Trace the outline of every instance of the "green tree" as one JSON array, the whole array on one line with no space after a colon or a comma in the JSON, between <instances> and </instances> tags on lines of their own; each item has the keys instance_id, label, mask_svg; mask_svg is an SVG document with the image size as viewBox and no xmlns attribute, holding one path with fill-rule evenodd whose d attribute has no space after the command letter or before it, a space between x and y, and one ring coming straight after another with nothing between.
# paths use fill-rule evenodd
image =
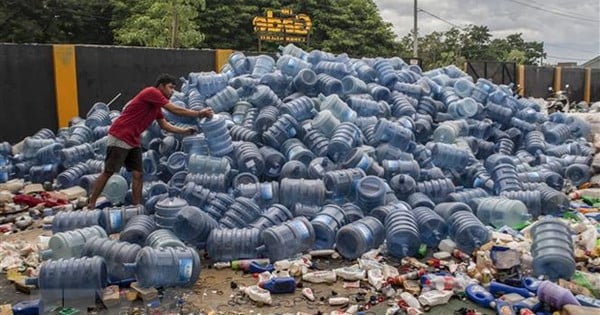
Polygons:
<instances>
[{"instance_id":1,"label":"green tree","mask_svg":"<svg viewBox=\"0 0 600 315\"><path fill-rule=\"evenodd\" d=\"M429 69L441 67L452 64L462 67L465 61L470 60L509 62L515 62L521 64L537 64L538 60L545 55L542 42L527 42L522 38L522 34L518 33L509 35L505 38L493 38L487 26L477 26L471 25L463 29L453 28L445 32L434 32L418 38L419 44L419 56L423 61L424 68ZM400 43L404 50L411 50L413 41L412 35L408 34L401 39Z\"/></svg>"},{"instance_id":2,"label":"green tree","mask_svg":"<svg viewBox=\"0 0 600 315\"><path fill-rule=\"evenodd\" d=\"M298 1L282 0L252 0L248 1L238 0L207 0L206 10L200 12L199 21L201 30L208 35L201 47L214 48L228 48L240 50L257 50L257 38L253 31L252 20L254 16L263 15L266 9L277 10L283 8L290 8L296 13L303 13L310 16L312 23L309 44L296 44L308 50L319 49L335 53L347 53L352 56L360 57L365 56L396 56L400 54L401 45L396 41L391 24L383 21L373 0L302 0ZM262 50L274 52L281 43L263 42Z\"/></svg>"},{"instance_id":3,"label":"green tree","mask_svg":"<svg viewBox=\"0 0 600 315\"><path fill-rule=\"evenodd\" d=\"M198 12L204 5L204 0L129 0L111 0L114 10L113 19L111 23L117 43L126 45L175 48L184 47L196 47L203 39L203 35L199 30L197 18Z\"/></svg>"},{"instance_id":4,"label":"green tree","mask_svg":"<svg viewBox=\"0 0 600 315\"><path fill-rule=\"evenodd\" d=\"M112 44L113 38L109 27L112 11L109 0L89 0L85 1L73 0L44 0L40 1L26 0L6 0L0 2L0 41L20 43L72 43L95 44Z\"/></svg>"}]
</instances>

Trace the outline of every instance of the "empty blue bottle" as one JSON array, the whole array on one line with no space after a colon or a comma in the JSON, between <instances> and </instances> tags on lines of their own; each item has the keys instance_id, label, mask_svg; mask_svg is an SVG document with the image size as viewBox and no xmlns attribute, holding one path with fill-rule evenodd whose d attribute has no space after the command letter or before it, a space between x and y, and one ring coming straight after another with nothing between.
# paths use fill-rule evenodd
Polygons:
<instances>
[{"instance_id":1,"label":"empty blue bottle","mask_svg":"<svg viewBox=\"0 0 600 315\"><path fill-rule=\"evenodd\" d=\"M204 248L206 241L207 240L211 230L218 227L218 222L205 212L194 206L186 206L179 211L173 226L174 233L183 241L197 248Z\"/></svg>"},{"instance_id":2,"label":"empty blue bottle","mask_svg":"<svg viewBox=\"0 0 600 315\"><path fill-rule=\"evenodd\" d=\"M343 122L337 125L329 142L328 147L328 155L333 161L338 162L354 147L360 145L362 142L362 133L360 129L354 124L349 122Z\"/></svg>"},{"instance_id":3,"label":"empty blue bottle","mask_svg":"<svg viewBox=\"0 0 600 315\"><path fill-rule=\"evenodd\" d=\"M343 94L343 86L342 82L338 79L327 74L323 73L319 73L317 76L316 93L321 93L325 95L329 95L336 94L340 95Z\"/></svg>"},{"instance_id":4,"label":"empty blue bottle","mask_svg":"<svg viewBox=\"0 0 600 315\"><path fill-rule=\"evenodd\" d=\"M343 226L344 226L346 221L345 214L342 208L334 204L328 204L323 206L321 210L310 222L314 230L315 236L314 249L330 249L334 247L336 235L337 231Z\"/></svg>"},{"instance_id":5,"label":"empty blue bottle","mask_svg":"<svg viewBox=\"0 0 600 315\"><path fill-rule=\"evenodd\" d=\"M128 270L123 265L127 263L134 263L137 255L141 249L141 245L113 240L106 238L92 237L86 241L84 248L83 246L82 256L89 257L99 256L103 258L107 264L108 278L109 283L120 283L123 281L131 281L135 279L134 271Z\"/></svg>"},{"instance_id":6,"label":"empty blue bottle","mask_svg":"<svg viewBox=\"0 0 600 315\"><path fill-rule=\"evenodd\" d=\"M447 221L453 214L460 211L473 212L471 208L468 204L460 202L443 202L437 204L433 210L445 220Z\"/></svg>"},{"instance_id":7,"label":"empty blue bottle","mask_svg":"<svg viewBox=\"0 0 600 315\"><path fill-rule=\"evenodd\" d=\"M283 178L280 182L280 189L279 194L281 203L287 207L290 207L298 202L313 205L321 205L325 199L326 188L322 180L318 179L311 180L302 178L298 179L288 178Z\"/></svg>"},{"instance_id":8,"label":"empty blue bottle","mask_svg":"<svg viewBox=\"0 0 600 315\"><path fill-rule=\"evenodd\" d=\"M256 202L252 199L244 197L237 197L234 203L230 205L229 210L225 212L223 216L219 221L220 225L227 228L241 228L245 227L250 223L257 219L263 211Z\"/></svg>"},{"instance_id":9,"label":"empty blue bottle","mask_svg":"<svg viewBox=\"0 0 600 315\"><path fill-rule=\"evenodd\" d=\"M157 229L148 235L145 241L145 246L154 248L171 247L185 247L185 245L171 230L163 229Z\"/></svg>"},{"instance_id":10,"label":"empty blue bottle","mask_svg":"<svg viewBox=\"0 0 600 315\"><path fill-rule=\"evenodd\" d=\"M300 161L293 160L285 163L281 169L279 179L287 178L296 179L307 178L308 170L306 165Z\"/></svg>"},{"instance_id":11,"label":"empty blue bottle","mask_svg":"<svg viewBox=\"0 0 600 315\"><path fill-rule=\"evenodd\" d=\"M176 196L178 191L174 189L169 191L169 197L161 200L156 203L155 208L155 214L154 218L156 223L159 228L172 229L174 222L178 212L184 207L188 205L187 201L183 199Z\"/></svg>"},{"instance_id":12,"label":"empty blue bottle","mask_svg":"<svg viewBox=\"0 0 600 315\"><path fill-rule=\"evenodd\" d=\"M380 177L383 177L384 173L384 169L370 156L360 147L356 147L351 150L347 154L342 161L342 168L359 168L365 171L366 175L372 175Z\"/></svg>"},{"instance_id":13,"label":"empty blue bottle","mask_svg":"<svg viewBox=\"0 0 600 315\"><path fill-rule=\"evenodd\" d=\"M272 72L275 66L275 62L273 58L271 56L265 55L260 55L256 57L256 62L252 70L252 76L256 78L260 78L264 75L268 73Z\"/></svg>"},{"instance_id":14,"label":"empty blue bottle","mask_svg":"<svg viewBox=\"0 0 600 315\"><path fill-rule=\"evenodd\" d=\"M459 211L453 213L446 221L448 224L448 234L452 240L456 243L458 249L466 253L472 253L473 251L489 241L490 237L489 232L486 228L472 212L466 211Z\"/></svg>"},{"instance_id":15,"label":"empty blue bottle","mask_svg":"<svg viewBox=\"0 0 600 315\"><path fill-rule=\"evenodd\" d=\"M300 92L306 95L314 95L316 91L316 86L318 81L318 77L316 73L312 69L308 68L304 68L297 73L293 78L290 84L291 89L296 92Z\"/></svg>"},{"instance_id":16,"label":"empty blue bottle","mask_svg":"<svg viewBox=\"0 0 600 315\"><path fill-rule=\"evenodd\" d=\"M339 229L336 234L336 239L335 243L336 249L345 259L352 260L358 258L364 253L371 249L379 247L385 239L385 231L384 226L378 219L368 216L348 224Z\"/></svg>"},{"instance_id":17,"label":"empty blue bottle","mask_svg":"<svg viewBox=\"0 0 600 315\"><path fill-rule=\"evenodd\" d=\"M135 264L126 264L128 268L134 269L137 281L140 286L145 288L151 287L191 286L198 280L200 272L200 258L197 252L193 249L188 247L172 248L155 248L145 247L137 255Z\"/></svg>"},{"instance_id":18,"label":"empty blue bottle","mask_svg":"<svg viewBox=\"0 0 600 315\"><path fill-rule=\"evenodd\" d=\"M50 259L69 258L73 257L77 258L82 256L82 251L86 241L90 239L94 236L104 238L108 237L105 231L98 225L57 233L50 238L48 242L48 249L42 251L40 254L41 259L46 260Z\"/></svg>"},{"instance_id":19,"label":"empty blue bottle","mask_svg":"<svg viewBox=\"0 0 600 315\"><path fill-rule=\"evenodd\" d=\"M322 133L329 138L332 136L335 129L341 122L333 115L331 111L327 110L321 110L312 121L312 127L316 129Z\"/></svg>"},{"instance_id":20,"label":"empty blue bottle","mask_svg":"<svg viewBox=\"0 0 600 315\"><path fill-rule=\"evenodd\" d=\"M255 228L238 228L232 229L218 228L212 230L207 241L207 245L206 248L209 256L213 262L225 262L238 259L246 259L259 257L259 248L263 243L261 235L261 231Z\"/></svg>"},{"instance_id":21,"label":"empty blue bottle","mask_svg":"<svg viewBox=\"0 0 600 315\"><path fill-rule=\"evenodd\" d=\"M533 240L531 250L533 257L533 271L536 276L546 276L552 281L556 281L561 278L564 279L570 279L573 275L575 271L574 249L570 229L564 223L557 219L546 218L537 222L531 229L530 233Z\"/></svg>"},{"instance_id":22,"label":"empty blue bottle","mask_svg":"<svg viewBox=\"0 0 600 315\"><path fill-rule=\"evenodd\" d=\"M54 164L62 162L63 157L62 152L64 146L60 143L56 142L45 146L39 149L35 154L35 158L38 164Z\"/></svg>"},{"instance_id":23,"label":"empty blue bottle","mask_svg":"<svg viewBox=\"0 0 600 315\"><path fill-rule=\"evenodd\" d=\"M361 169L357 168L347 168L345 169L335 170L326 172L323 179L324 184L328 192L334 197L348 197L352 196L356 194L356 185L358 184L359 180L366 176L365 172Z\"/></svg>"},{"instance_id":24,"label":"empty blue bottle","mask_svg":"<svg viewBox=\"0 0 600 315\"><path fill-rule=\"evenodd\" d=\"M310 129L303 137L303 141L315 155L321 157L326 156L328 147L329 141L328 137L318 130L314 129Z\"/></svg>"},{"instance_id":25,"label":"empty blue bottle","mask_svg":"<svg viewBox=\"0 0 600 315\"><path fill-rule=\"evenodd\" d=\"M308 174L308 178L313 179L323 179L326 172L330 171L335 169L336 167L335 163L330 160L329 158L325 157L316 157L310 162L307 170Z\"/></svg>"},{"instance_id":26,"label":"empty blue bottle","mask_svg":"<svg viewBox=\"0 0 600 315\"><path fill-rule=\"evenodd\" d=\"M313 67L314 71L317 73L325 73L339 80L345 77L351 73L351 70L345 63L333 61L321 61Z\"/></svg>"},{"instance_id":27,"label":"empty blue bottle","mask_svg":"<svg viewBox=\"0 0 600 315\"><path fill-rule=\"evenodd\" d=\"M53 218L52 223L52 232L56 233L88 227L96 225L99 225L99 221L101 213L101 210L79 210L81 211L64 212L60 212L56 214Z\"/></svg>"},{"instance_id":28,"label":"empty blue bottle","mask_svg":"<svg viewBox=\"0 0 600 315\"><path fill-rule=\"evenodd\" d=\"M62 259L43 262L39 268L39 274L37 278L37 285L40 291L43 308L40 313L44 313L52 309L57 306L62 307L72 307L79 308L92 307L96 305L96 298L100 298L103 296L102 291L107 285L107 266L103 258L97 256L90 257Z\"/></svg>"},{"instance_id":29,"label":"empty blue bottle","mask_svg":"<svg viewBox=\"0 0 600 315\"><path fill-rule=\"evenodd\" d=\"M298 121L303 121L307 119L311 119L316 113L315 108L315 101L307 96L301 96L283 104L280 108L281 113L288 114L295 118Z\"/></svg>"},{"instance_id":30,"label":"empty blue bottle","mask_svg":"<svg viewBox=\"0 0 600 315\"><path fill-rule=\"evenodd\" d=\"M290 138L295 137L298 132L298 123L296 119L291 116L287 114L282 114L275 122L267 131L263 133L264 143L276 149L280 148L284 141Z\"/></svg>"},{"instance_id":31,"label":"empty blue bottle","mask_svg":"<svg viewBox=\"0 0 600 315\"><path fill-rule=\"evenodd\" d=\"M228 129L226 125L227 123L224 117L218 115L214 115L212 119L208 119L201 123L201 127L205 135L208 146L212 155L218 157L225 156L232 152L233 148L231 136Z\"/></svg>"},{"instance_id":32,"label":"empty blue bottle","mask_svg":"<svg viewBox=\"0 0 600 315\"><path fill-rule=\"evenodd\" d=\"M188 156L187 166L187 170L192 173L213 174L227 174L231 171L231 167L228 159L223 157L217 157L205 155L192 154Z\"/></svg>"},{"instance_id":33,"label":"empty blue bottle","mask_svg":"<svg viewBox=\"0 0 600 315\"><path fill-rule=\"evenodd\" d=\"M119 240L131 243L133 244L144 245L145 241L148 237L156 228L154 221L151 216L143 215L138 215L131 218L127 223L119 235Z\"/></svg>"},{"instance_id":34,"label":"empty blue bottle","mask_svg":"<svg viewBox=\"0 0 600 315\"><path fill-rule=\"evenodd\" d=\"M435 179L417 182L417 191L425 194L431 198L435 202L440 202L446 199L449 194L455 191L455 186L451 179L447 178L442 179Z\"/></svg>"},{"instance_id":35,"label":"empty blue bottle","mask_svg":"<svg viewBox=\"0 0 600 315\"><path fill-rule=\"evenodd\" d=\"M277 68L284 74L293 77L302 69L311 68L311 64L299 58L289 55L284 55L279 57L276 63Z\"/></svg>"},{"instance_id":36,"label":"empty blue bottle","mask_svg":"<svg viewBox=\"0 0 600 315\"><path fill-rule=\"evenodd\" d=\"M380 84L384 86L392 86L399 80L389 60L385 59L378 59L373 66L377 73L377 77Z\"/></svg>"},{"instance_id":37,"label":"empty blue bottle","mask_svg":"<svg viewBox=\"0 0 600 315\"><path fill-rule=\"evenodd\" d=\"M320 102L320 106L319 107L321 111L325 110L329 110L337 119L343 122L353 122L357 117L356 112L349 107L337 94L332 94L327 96L320 94L318 98Z\"/></svg>"},{"instance_id":38,"label":"empty blue bottle","mask_svg":"<svg viewBox=\"0 0 600 315\"><path fill-rule=\"evenodd\" d=\"M486 197L478 200L478 205L476 210L476 214L483 224L490 225L499 228L505 225L514 228L519 228L525 225L526 223L531 217L525 204L518 200L513 200L500 197Z\"/></svg>"},{"instance_id":39,"label":"empty blue bottle","mask_svg":"<svg viewBox=\"0 0 600 315\"><path fill-rule=\"evenodd\" d=\"M29 180L34 183L43 183L47 181L52 182L55 177L59 174L60 169L58 164L47 164L43 165L30 166L29 170ZM6 177L8 180L8 170L5 165L4 167L6 170ZM72 186L76 184L70 185Z\"/></svg>"},{"instance_id":40,"label":"empty blue bottle","mask_svg":"<svg viewBox=\"0 0 600 315\"><path fill-rule=\"evenodd\" d=\"M256 144L249 142L237 142L234 148L234 154L237 165L238 170L241 172L247 172L253 174L257 176L262 176L265 170L265 165L263 157L260 152Z\"/></svg>"},{"instance_id":41,"label":"empty blue bottle","mask_svg":"<svg viewBox=\"0 0 600 315\"><path fill-rule=\"evenodd\" d=\"M437 248L440 241L446 238L447 234L447 226L444 219L432 209L425 207L418 207L413 209L414 216L419 228L421 242L426 244L430 248Z\"/></svg>"},{"instance_id":42,"label":"empty blue bottle","mask_svg":"<svg viewBox=\"0 0 600 315\"><path fill-rule=\"evenodd\" d=\"M118 205L123 204L125 200L125 196L129 187L129 185L126 179L120 175L116 174L113 174L106 183L102 192L101 191L101 196L105 197L114 205Z\"/></svg>"},{"instance_id":43,"label":"empty blue bottle","mask_svg":"<svg viewBox=\"0 0 600 315\"><path fill-rule=\"evenodd\" d=\"M261 233L264 244L264 253L271 261L275 261L290 258L296 254L301 253L311 248L315 240L315 231L309 221L303 217L297 217L292 220L286 221L280 224L269 227Z\"/></svg>"},{"instance_id":44,"label":"empty blue bottle","mask_svg":"<svg viewBox=\"0 0 600 315\"><path fill-rule=\"evenodd\" d=\"M451 169L456 170L460 170L464 169L471 163L475 161L474 157L470 151L462 149L457 146L443 143L434 143L431 148L432 158L434 165L443 168Z\"/></svg>"},{"instance_id":45,"label":"empty blue bottle","mask_svg":"<svg viewBox=\"0 0 600 315\"><path fill-rule=\"evenodd\" d=\"M388 245L388 250L391 255L397 258L401 258L414 256L417 252L421 244L418 226L417 222L412 212L407 210L399 210L395 211L392 211L385 219L386 241Z\"/></svg>"},{"instance_id":46,"label":"empty blue bottle","mask_svg":"<svg viewBox=\"0 0 600 315\"><path fill-rule=\"evenodd\" d=\"M588 165L584 164L572 164L567 167L565 171L565 177L570 180L575 186L579 186L589 181L591 177L592 173L591 169Z\"/></svg>"},{"instance_id":47,"label":"empty blue bottle","mask_svg":"<svg viewBox=\"0 0 600 315\"><path fill-rule=\"evenodd\" d=\"M296 160L301 162L307 166L315 157L312 151L311 151L299 140L295 138L290 138L283 143L281 149L282 153L284 153L288 161Z\"/></svg>"},{"instance_id":48,"label":"empty blue bottle","mask_svg":"<svg viewBox=\"0 0 600 315\"><path fill-rule=\"evenodd\" d=\"M374 208L378 206L383 205L385 201L386 187L386 183L381 178L374 176L367 176L360 179L356 185L356 202L361 208L364 212L368 213Z\"/></svg>"},{"instance_id":49,"label":"empty blue bottle","mask_svg":"<svg viewBox=\"0 0 600 315\"><path fill-rule=\"evenodd\" d=\"M421 192L415 192L407 197L407 202L413 209L419 207L426 207L432 209L435 207L435 203L433 202L429 196Z\"/></svg>"},{"instance_id":50,"label":"empty blue bottle","mask_svg":"<svg viewBox=\"0 0 600 315\"><path fill-rule=\"evenodd\" d=\"M343 93L347 95L350 94L359 94L368 93L368 90L367 83L360 79L356 77L351 75L348 75L342 78Z\"/></svg>"},{"instance_id":51,"label":"empty blue bottle","mask_svg":"<svg viewBox=\"0 0 600 315\"><path fill-rule=\"evenodd\" d=\"M126 206L111 208L107 208L103 209L99 221L99 225L105 229L108 234L120 233L130 219L138 215L145 214L145 209L143 205L138 205L136 206Z\"/></svg>"}]
</instances>

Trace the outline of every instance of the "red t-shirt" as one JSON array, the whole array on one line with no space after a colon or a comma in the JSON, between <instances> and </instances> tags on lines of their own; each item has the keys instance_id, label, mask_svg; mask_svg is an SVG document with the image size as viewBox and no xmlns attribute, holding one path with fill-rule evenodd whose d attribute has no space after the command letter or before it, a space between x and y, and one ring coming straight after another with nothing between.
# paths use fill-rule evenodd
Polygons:
<instances>
[{"instance_id":1,"label":"red t-shirt","mask_svg":"<svg viewBox=\"0 0 600 315\"><path fill-rule=\"evenodd\" d=\"M136 95L125 108L111 126L109 130L109 134L121 140L134 147L140 147L140 137L143 131L147 129L154 120L164 119L161 108L170 101L155 87L147 87Z\"/></svg>"}]
</instances>

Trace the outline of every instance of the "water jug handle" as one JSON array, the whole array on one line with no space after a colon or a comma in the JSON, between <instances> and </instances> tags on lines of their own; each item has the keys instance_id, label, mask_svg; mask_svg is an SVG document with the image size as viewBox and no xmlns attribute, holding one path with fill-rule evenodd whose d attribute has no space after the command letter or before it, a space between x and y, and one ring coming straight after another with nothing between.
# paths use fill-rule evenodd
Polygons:
<instances>
[{"instance_id":1,"label":"water jug handle","mask_svg":"<svg viewBox=\"0 0 600 315\"><path fill-rule=\"evenodd\" d=\"M39 255L41 260L47 260L52 259L53 255L53 253L52 249L46 249L41 251L40 251Z\"/></svg>"}]
</instances>

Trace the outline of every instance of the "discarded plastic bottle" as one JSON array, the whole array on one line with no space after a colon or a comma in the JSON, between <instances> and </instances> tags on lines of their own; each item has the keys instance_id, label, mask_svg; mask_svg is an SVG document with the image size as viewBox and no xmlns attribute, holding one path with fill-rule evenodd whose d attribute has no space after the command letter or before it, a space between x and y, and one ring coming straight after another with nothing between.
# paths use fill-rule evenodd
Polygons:
<instances>
[{"instance_id":1,"label":"discarded plastic bottle","mask_svg":"<svg viewBox=\"0 0 600 315\"><path fill-rule=\"evenodd\" d=\"M173 227L174 233L183 241L198 248L204 248L206 241L207 240L211 230L218 227L218 222L205 212L194 206L185 206L177 214Z\"/></svg>"},{"instance_id":2,"label":"discarded plastic bottle","mask_svg":"<svg viewBox=\"0 0 600 315\"><path fill-rule=\"evenodd\" d=\"M119 235L119 240L131 243L133 244L144 245L145 241L148 237L156 228L154 221L151 216L143 215L138 215L133 217L128 221L123 229Z\"/></svg>"},{"instance_id":3,"label":"discarded plastic bottle","mask_svg":"<svg viewBox=\"0 0 600 315\"><path fill-rule=\"evenodd\" d=\"M345 259L352 260L358 258L364 253L371 249L379 247L385 239L385 230L383 225L380 221L373 217L368 216L359 220L346 225L337 231L335 244L337 250Z\"/></svg>"},{"instance_id":4,"label":"discarded plastic bottle","mask_svg":"<svg viewBox=\"0 0 600 315\"><path fill-rule=\"evenodd\" d=\"M82 256L83 248L87 240L88 240L95 236L103 238L107 238L108 237L105 231L98 225L64 232L60 232L53 235L48 242L48 249L41 252L40 256L42 260L65 258L77 258Z\"/></svg>"},{"instance_id":5,"label":"discarded plastic bottle","mask_svg":"<svg viewBox=\"0 0 600 315\"><path fill-rule=\"evenodd\" d=\"M417 222L412 212L405 210L399 210L397 211L393 211L385 218L386 240L388 245L388 249L391 255L397 258L402 258L416 255L421 243L418 226Z\"/></svg>"},{"instance_id":6,"label":"discarded plastic bottle","mask_svg":"<svg viewBox=\"0 0 600 315\"><path fill-rule=\"evenodd\" d=\"M362 178L357 182L356 187L356 203L360 206L362 210L368 213L374 208L378 206L383 205L385 201L386 188L386 184L381 178L374 176L367 176Z\"/></svg>"},{"instance_id":7,"label":"discarded plastic bottle","mask_svg":"<svg viewBox=\"0 0 600 315\"><path fill-rule=\"evenodd\" d=\"M137 255L141 248L138 244L133 244L112 240L106 238L92 237L86 241L82 251L82 256L92 257L99 256L105 259L107 265L108 277L108 281L111 283L118 283L129 280L134 280L135 276L132 271L126 270L123 265L126 263L134 263Z\"/></svg>"},{"instance_id":8,"label":"discarded plastic bottle","mask_svg":"<svg viewBox=\"0 0 600 315\"><path fill-rule=\"evenodd\" d=\"M294 277L274 277L264 282L260 282L259 285L261 288L265 289L274 294L294 293L296 288L296 282Z\"/></svg>"},{"instance_id":9,"label":"discarded plastic bottle","mask_svg":"<svg viewBox=\"0 0 600 315\"><path fill-rule=\"evenodd\" d=\"M421 241L431 248L436 248L441 240L443 240L447 235L447 226L445 220L441 216L431 209L426 207L418 207L413 209L414 216L419 228Z\"/></svg>"},{"instance_id":10,"label":"discarded plastic bottle","mask_svg":"<svg viewBox=\"0 0 600 315\"><path fill-rule=\"evenodd\" d=\"M326 204L321 210L310 222L314 230L316 238L314 244L313 249L329 249L333 248L335 241L337 231L344 225L346 221L345 214L342 208L333 204Z\"/></svg>"},{"instance_id":11,"label":"discarded plastic bottle","mask_svg":"<svg viewBox=\"0 0 600 315\"><path fill-rule=\"evenodd\" d=\"M94 256L96 257L90 257L63 259L47 261L41 264L37 281L40 292L42 303L45 310L49 310L55 306L66 307L74 307L79 308L96 306L96 297L102 298L102 291L107 285L107 267L105 261L102 257Z\"/></svg>"},{"instance_id":12,"label":"discarded plastic bottle","mask_svg":"<svg viewBox=\"0 0 600 315\"><path fill-rule=\"evenodd\" d=\"M212 119L208 119L201 123L201 126L206 138L209 147L212 155L219 157L225 156L232 152L233 148L231 136L227 127L225 118L216 114ZM212 108L217 112L219 111L215 108Z\"/></svg>"},{"instance_id":13,"label":"discarded plastic bottle","mask_svg":"<svg viewBox=\"0 0 600 315\"><path fill-rule=\"evenodd\" d=\"M296 203L302 203L314 205L322 205L325 199L326 190L324 182L319 179L309 180L311 179L302 179L284 178L280 181L279 190L280 202L287 207L290 207Z\"/></svg>"},{"instance_id":14,"label":"discarded plastic bottle","mask_svg":"<svg viewBox=\"0 0 600 315\"><path fill-rule=\"evenodd\" d=\"M163 229L157 229L148 235L145 241L145 245L149 247L155 248L170 247L185 247L185 245L171 230Z\"/></svg>"},{"instance_id":15,"label":"discarded plastic bottle","mask_svg":"<svg viewBox=\"0 0 600 315\"><path fill-rule=\"evenodd\" d=\"M254 227L263 230L270 227L282 224L285 221L293 219L293 215L288 208L280 204L272 204L266 211L259 216L256 220L249 224L250 227Z\"/></svg>"},{"instance_id":16,"label":"discarded plastic bottle","mask_svg":"<svg viewBox=\"0 0 600 315\"><path fill-rule=\"evenodd\" d=\"M264 244L264 254L272 261L276 261L292 257L294 255L310 249L315 241L315 230L309 221L303 217L299 217L265 229L261 234Z\"/></svg>"},{"instance_id":17,"label":"discarded plastic bottle","mask_svg":"<svg viewBox=\"0 0 600 315\"><path fill-rule=\"evenodd\" d=\"M145 288L150 287L190 286L197 282L200 272L200 259L197 252L193 249L189 247L184 247L174 248L170 247L157 249L149 247L145 247L138 253L135 264L125 264L126 268L134 269L137 281L140 286Z\"/></svg>"},{"instance_id":18,"label":"discarded plastic bottle","mask_svg":"<svg viewBox=\"0 0 600 315\"><path fill-rule=\"evenodd\" d=\"M172 229L177 213L184 207L188 205L187 201L176 196L178 190L172 188L169 192L169 198L164 199L156 203L155 208L155 215L154 217L156 224L159 228Z\"/></svg>"},{"instance_id":19,"label":"discarded plastic bottle","mask_svg":"<svg viewBox=\"0 0 600 315\"><path fill-rule=\"evenodd\" d=\"M103 209L99 221L99 225L105 229L108 234L120 233L130 219L138 215L145 214L145 208L141 205L137 206L126 206L111 208L107 208Z\"/></svg>"},{"instance_id":20,"label":"discarded plastic bottle","mask_svg":"<svg viewBox=\"0 0 600 315\"><path fill-rule=\"evenodd\" d=\"M81 211L64 212L60 212L53 217L52 224L52 232L57 233L76 229L99 225L99 221L101 214L101 210L79 210Z\"/></svg>"},{"instance_id":21,"label":"discarded plastic bottle","mask_svg":"<svg viewBox=\"0 0 600 315\"><path fill-rule=\"evenodd\" d=\"M211 260L215 262L224 262L239 259L255 258L259 257L259 252L258 248L262 245L261 231L255 228L236 228L232 229L218 228L212 230L207 241L206 249Z\"/></svg>"},{"instance_id":22,"label":"discarded plastic bottle","mask_svg":"<svg viewBox=\"0 0 600 315\"><path fill-rule=\"evenodd\" d=\"M531 251L533 256L533 270L535 275L546 275L550 280L555 281L560 278L566 279L570 279L575 271L575 264L572 240L570 232L568 227L558 219L544 219L539 221L531 228L530 233L533 239Z\"/></svg>"},{"instance_id":23,"label":"discarded plastic bottle","mask_svg":"<svg viewBox=\"0 0 600 315\"><path fill-rule=\"evenodd\" d=\"M531 217L528 212L527 206L519 200L512 200L499 197L487 197L479 199L477 209L475 212L483 224L490 225L499 228L505 225L514 228L522 227Z\"/></svg>"},{"instance_id":24,"label":"discarded plastic bottle","mask_svg":"<svg viewBox=\"0 0 600 315\"><path fill-rule=\"evenodd\" d=\"M446 221L448 224L449 237L457 244L457 248L466 253L471 253L482 245L488 242L490 237L489 232L481 222L472 212L466 211L459 211L452 214Z\"/></svg>"}]
</instances>

